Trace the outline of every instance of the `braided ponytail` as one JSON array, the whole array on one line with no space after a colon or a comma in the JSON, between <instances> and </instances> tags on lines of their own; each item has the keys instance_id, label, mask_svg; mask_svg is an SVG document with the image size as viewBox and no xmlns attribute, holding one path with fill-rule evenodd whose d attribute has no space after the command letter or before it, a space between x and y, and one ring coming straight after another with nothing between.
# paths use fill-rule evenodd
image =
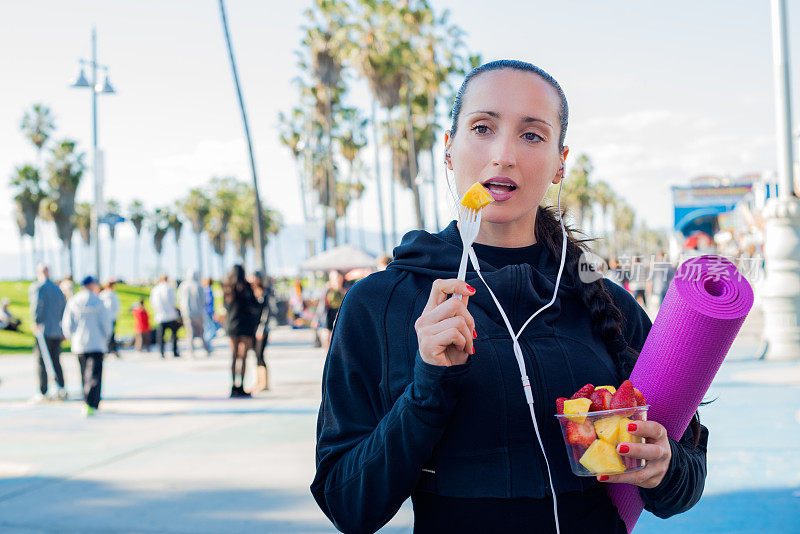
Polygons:
<instances>
[{"instance_id":1,"label":"braided ponytail","mask_svg":"<svg viewBox=\"0 0 800 534\"><path fill-rule=\"evenodd\" d=\"M629 346L624 338L623 331L624 316L606 288L604 278L588 283L581 282L579 277L575 276L579 283L583 303L589 311L593 329L600 335L613 359L620 379L624 380L629 378L639 354L636 350ZM534 233L537 241L543 243L556 258L561 254L562 234L558 217L558 208L554 206L538 206ZM567 240L565 267L569 275L576 275L581 255L590 250L587 244L594 239L578 239L573 235L579 232L565 224ZM701 432L699 415L696 411L690 423L693 432L695 448L699 442ZM565 208L562 212L562 221L567 212Z\"/></svg>"}]
</instances>

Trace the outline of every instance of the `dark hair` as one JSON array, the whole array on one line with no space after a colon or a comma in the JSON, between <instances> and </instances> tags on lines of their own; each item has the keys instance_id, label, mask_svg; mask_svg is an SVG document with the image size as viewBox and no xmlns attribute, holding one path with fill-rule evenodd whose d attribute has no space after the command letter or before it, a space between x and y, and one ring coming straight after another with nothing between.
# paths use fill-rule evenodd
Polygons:
<instances>
[{"instance_id":1,"label":"dark hair","mask_svg":"<svg viewBox=\"0 0 800 534\"><path fill-rule=\"evenodd\" d=\"M582 282L577 275L580 258L583 253L590 250L587 244L593 239L579 239L575 237L576 231L565 224L567 235L567 254L565 262L566 273L578 281L583 303L589 311L593 329L603 340L614 361L620 380L629 379L639 353L627 344L623 334L624 316L614 301L602 278L589 283ZM559 140L559 149L562 149L568 124L568 106L565 94L556 80L546 72L532 64L516 60L497 60L482 65L469 72L462 83L454 100L452 114L451 136L455 135L465 93L470 81L485 72L507 69L535 73L556 90L560 98L559 121L560 125ZM555 257L560 257L562 245L562 234L556 206L538 206L534 230L536 241L544 244ZM696 447L700 437L700 426L699 415L696 411L691 423ZM563 209L562 220L567 211Z\"/></svg>"},{"instance_id":2,"label":"dark hair","mask_svg":"<svg viewBox=\"0 0 800 534\"><path fill-rule=\"evenodd\" d=\"M222 284L224 303L232 303L238 295L245 291L245 287L249 285L246 280L244 268L239 264L235 264L227 274Z\"/></svg>"},{"instance_id":3,"label":"dark hair","mask_svg":"<svg viewBox=\"0 0 800 534\"><path fill-rule=\"evenodd\" d=\"M559 150L563 149L564 141L568 124L568 106L565 94L556 80L549 74L535 65L526 62L515 60L497 60L479 66L468 73L462 83L455 97L452 109L451 137L456 134L459 117L465 93L470 81L479 75L485 72L508 69L533 73L539 76L557 91L560 99L559 122L560 126L559 141Z\"/></svg>"}]
</instances>

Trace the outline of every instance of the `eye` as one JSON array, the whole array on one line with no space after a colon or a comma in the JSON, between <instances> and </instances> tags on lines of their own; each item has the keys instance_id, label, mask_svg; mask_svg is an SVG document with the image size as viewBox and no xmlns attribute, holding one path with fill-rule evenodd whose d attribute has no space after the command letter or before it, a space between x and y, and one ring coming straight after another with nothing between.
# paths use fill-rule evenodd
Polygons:
<instances>
[{"instance_id":1,"label":"eye","mask_svg":"<svg viewBox=\"0 0 800 534\"><path fill-rule=\"evenodd\" d=\"M487 125L481 124L476 124L470 129L480 135L485 135L483 134L489 133L489 128Z\"/></svg>"},{"instance_id":2,"label":"eye","mask_svg":"<svg viewBox=\"0 0 800 534\"><path fill-rule=\"evenodd\" d=\"M523 138L529 141L543 141L544 139L539 135L533 132L527 132L523 134Z\"/></svg>"}]
</instances>

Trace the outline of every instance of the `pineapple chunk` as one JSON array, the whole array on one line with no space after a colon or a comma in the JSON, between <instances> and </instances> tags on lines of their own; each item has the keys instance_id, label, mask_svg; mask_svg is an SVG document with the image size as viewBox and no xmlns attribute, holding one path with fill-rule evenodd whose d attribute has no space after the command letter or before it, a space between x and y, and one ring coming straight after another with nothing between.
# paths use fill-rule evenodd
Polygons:
<instances>
[{"instance_id":1,"label":"pineapple chunk","mask_svg":"<svg viewBox=\"0 0 800 534\"><path fill-rule=\"evenodd\" d=\"M470 209L477 211L481 210L481 209L495 200L483 185L478 182L476 182L467 190L461 200L461 204Z\"/></svg>"},{"instance_id":2,"label":"pineapple chunk","mask_svg":"<svg viewBox=\"0 0 800 534\"><path fill-rule=\"evenodd\" d=\"M618 439L617 443L643 443L643 438L636 436L634 436L628 432L628 423L635 422L628 418L621 418L619 425L619 430Z\"/></svg>"},{"instance_id":3,"label":"pineapple chunk","mask_svg":"<svg viewBox=\"0 0 800 534\"><path fill-rule=\"evenodd\" d=\"M564 415L570 420L580 424L584 422L591 403L590 399L582 398L564 401Z\"/></svg>"},{"instance_id":4,"label":"pineapple chunk","mask_svg":"<svg viewBox=\"0 0 800 534\"><path fill-rule=\"evenodd\" d=\"M598 437L606 442L613 447L616 447L618 441L617 441L620 429L620 422L621 418L618 414L595 421L594 424L596 433Z\"/></svg>"},{"instance_id":5,"label":"pineapple chunk","mask_svg":"<svg viewBox=\"0 0 800 534\"><path fill-rule=\"evenodd\" d=\"M601 439L594 441L581 457L579 463L593 473L600 474L613 474L625 472L625 467L620 456L616 451L614 447Z\"/></svg>"},{"instance_id":6,"label":"pineapple chunk","mask_svg":"<svg viewBox=\"0 0 800 534\"><path fill-rule=\"evenodd\" d=\"M605 389L609 391L613 394L616 392L616 388L614 386L608 385L604 385L606 386L600 386L595 388L595 391L601 389Z\"/></svg>"}]
</instances>

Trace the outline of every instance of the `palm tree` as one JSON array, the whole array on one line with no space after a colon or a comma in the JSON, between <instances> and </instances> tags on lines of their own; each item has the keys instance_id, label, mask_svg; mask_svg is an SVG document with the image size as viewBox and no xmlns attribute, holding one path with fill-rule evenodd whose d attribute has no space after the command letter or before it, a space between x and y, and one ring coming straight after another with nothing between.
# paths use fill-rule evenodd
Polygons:
<instances>
[{"instance_id":1,"label":"palm tree","mask_svg":"<svg viewBox=\"0 0 800 534\"><path fill-rule=\"evenodd\" d=\"M119 202L113 199L109 199L106 203L105 210L105 215L109 217L106 223L108 225L109 235L111 239L111 244L109 252L110 267L109 272L113 276L115 272L115 251L116 247L115 236L115 230L118 218L121 217L121 208Z\"/></svg>"},{"instance_id":2,"label":"palm tree","mask_svg":"<svg viewBox=\"0 0 800 534\"><path fill-rule=\"evenodd\" d=\"M346 213L351 201L360 197L364 189L364 185L355 180L355 173L356 163L360 153L367 143L365 131L368 120L360 116L356 108L341 108L340 113L341 117L338 122L342 125L341 131L337 134L336 138L342 156L348 163L348 172L346 181L342 184L337 184L337 199L339 198L341 189L344 196L343 201L337 202L337 215L344 219L344 241L349 243L349 234Z\"/></svg>"},{"instance_id":3,"label":"palm tree","mask_svg":"<svg viewBox=\"0 0 800 534\"><path fill-rule=\"evenodd\" d=\"M169 221L170 213L169 209L164 207L155 209L148 222L150 229L153 233L153 243L154 249L157 255L156 273L161 275L162 269L162 263L163 241L169 229Z\"/></svg>"},{"instance_id":4,"label":"palm tree","mask_svg":"<svg viewBox=\"0 0 800 534\"><path fill-rule=\"evenodd\" d=\"M180 236L183 224L183 223L176 212L170 212L168 216L168 226L173 232L176 248L176 264L178 276L181 276L183 272L181 259L180 242ZM180 204L178 204L177 209L180 209Z\"/></svg>"},{"instance_id":5,"label":"palm tree","mask_svg":"<svg viewBox=\"0 0 800 534\"><path fill-rule=\"evenodd\" d=\"M306 226L309 222L308 195L306 181L306 173L310 171L309 158L311 154L311 119L308 113L300 107L294 107L288 115L280 111L278 116L280 127L280 132L279 136L280 142L290 150L297 169L300 188L303 220ZM307 257L314 254L313 241L308 240L306 253Z\"/></svg>"},{"instance_id":6,"label":"palm tree","mask_svg":"<svg viewBox=\"0 0 800 534\"><path fill-rule=\"evenodd\" d=\"M136 234L134 257L134 271L135 278L139 279L139 274L140 256L139 252L140 246L140 238L143 224L146 218L146 213L143 203L139 200L134 200L129 204L128 211L128 219L133 226Z\"/></svg>"},{"instance_id":7,"label":"palm tree","mask_svg":"<svg viewBox=\"0 0 800 534\"><path fill-rule=\"evenodd\" d=\"M335 220L336 190L333 156L333 139L332 135L334 115L334 103L343 89L340 86L343 63L347 49L351 46L348 37L349 28L346 21L346 16L349 12L349 7L344 0L314 0L313 8L307 9L304 13L310 24L304 28L305 34L302 43L307 50L310 58L310 71L314 80L314 87L323 107L321 116L326 150L328 193L331 197L327 205L334 213L328 215ZM334 222L333 244L338 244L338 236L335 232ZM328 235L322 243L325 249Z\"/></svg>"},{"instance_id":8,"label":"palm tree","mask_svg":"<svg viewBox=\"0 0 800 534\"><path fill-rule=\"evenodd\" d=\"M89 245L91 241L91 204L87 202L83 202L75 204L75 213L73 216L73 222L75 227L78 231L81 238L85 246ZM78 257L82 257L83 255L79 253ZM79 264L83 265L82 260Z\"/></svg>"},{"instance_id":9,"label":"palm tree","mask_svg":"<svg viewBox=\"0 0 800 534\"><path fill-rule=\"evenodd\" d=\"M189 220L196 237L196 241L198 265L198 272L202 274L202 243L201 236L206 224L211 208L211 202L205 192L200 188L194 188L189 191L188 196L179 205L179 209Z\"/></svg>"},{"instance_id":10,"label":"palm tree","mask_svg":"<svg viewBox=\"0 0 800 534\"><path fill-rule=\"evenodd\" d=\"M12 190L15 207L15 218L21 238L29 235L31 246L31 268L36 264L36 258L34 238L36 218L38 214L43 196L41 180L38 169L28 164L16 168L14 173L11 177L10 185Z\"/></svg>"},{"instance_id":11,"label":"palm tree","mask_svg":"<svg viewBox=\"0 0 800 534\"><path fill-rule=\"evenodd\" d=\"M618 199L614 204L614 220L615 232L622 242L621 247L623 248L629 244L630 234L635 224L635 211L624 200Z\"/></svg>"},{"instance_id":12,"label":"palm tree","mask_svg":"<svg viewBox=\"0 0 800 534\"><path fill-rule=\"evenodd\" d=\"M404 45L398 32L399 28L391 22L396 8L391 0L357 0L354 7L355 15L351 29L352 35L349 41L355 45L350 50L349 60L367 81L373 98L372 111L373 136L375 144L375 157L376 179L379 200L378 209L380 218L383 250L387 250L385 235L380 174L380 145L377 134L378 124L376 109L377 102L386 110L387 117L391 117L392 112L400 103L400 92L404 79L402 49ZM392 237L392 243L397 243L396 216L394 198L394 180L390 180L390 217Z\"/></svg>"},{"instance_id":13,"label":"palm tree","mask_svg":"<svg viewBox=\"0 0 800 534\"><path fill-rule=\"evenodd\" d=\"M55 122L50 108L40 103L32 105L30 110L25 112L20 122L20 128L26 138L34 145L37 155L36 166L37 170L42 168L42 150L55 129ZM32 244L35 233L37 213L33 219L34 229L34 233L30 235ZM40 250L44 251L44 245L42 241Z\"/></svg>"},{"instance_id":14,"label":"palm tree","mask_svg":"<svg viewBox=\"0 0 800 534\"><path fill-rule=\"evenodd\" d=\"M206 227L214 252L218 255L220 267L220 276L224 276L224 257L228 235L228 226L241 196L241 191L248 186L231 177L225 178L212 178L210 186L211 195L209 216L206 223Z\"/></svg>"},{"instance_id":15,"label":"palm tree","mask_svg":"<svg viewBox=\"0 0 800 534\"><path fill-rule=\"evenodd\" d=\"M593 169L590 159L587 155L581 154L577 158L573 167L570 171L568 177L563 186L564 190L562 194L567 206L575 209L575 216L578 229L585 231L584 224L584 219L587 215L587 208L590 204L592 197L589 176ZM592 214L588 214L589 219Z\"/></svg>"},{"instance_id":16,"label":"palm tree","mask_svg":"<svg viewBox=\"0 0 800 534\"><path fill-rule=\"evenodd\" d=\"M85 165L83 161L85 154L76 151L76 141L65 139L56 144L51 151L51 158L47 165L48 176L46 198L42 207L44 218L55 223L57 234L68 254L69 273L73 273L73 263L71 239L74 229L73 215L75 211L75 195L85 169Z\"/></svg>"}]
</instances>

